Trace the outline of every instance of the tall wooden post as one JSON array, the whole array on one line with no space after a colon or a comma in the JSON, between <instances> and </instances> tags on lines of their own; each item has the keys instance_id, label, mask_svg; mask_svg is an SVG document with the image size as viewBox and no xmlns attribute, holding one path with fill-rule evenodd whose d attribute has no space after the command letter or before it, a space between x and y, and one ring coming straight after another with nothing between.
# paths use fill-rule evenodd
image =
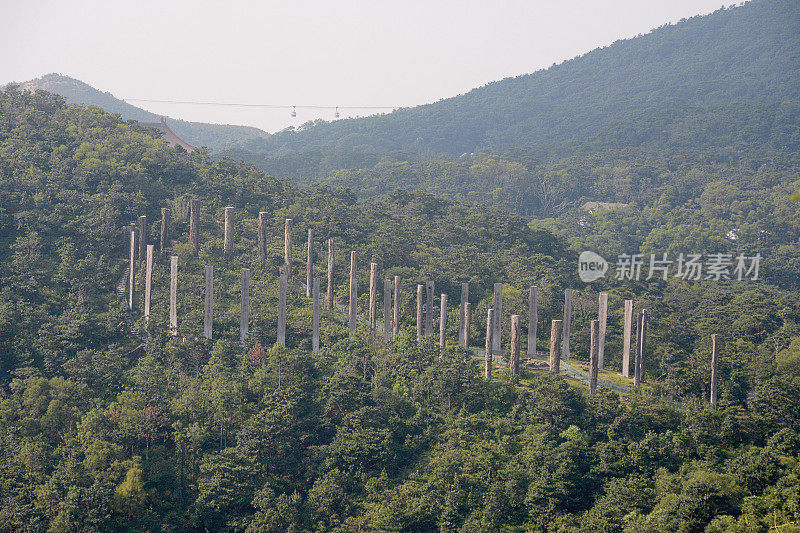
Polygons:
<instances>
[{"instance_id":1,"label":"tall wooden post","mask_svg":"<svg viewBox=\"0 0 800 533\"><path fill-rule=\"evenodd\" d=\"M306 297L310 299L312 294L313 272L313 248L314 230L309 227L307 238L307 253L306 276Z\"/></svg>"},{"instance_id":2,"label":"tall wooden post","mask_svg":"<svg viewBox=\"0 0 800 533\"><path fill-rule=\"evenodd\" d=\"M562 331L561 354L561 359L569 359L570 355L571 318L572 318L572 289L566 289L565 293L564 310L563 314Z\"/></svg>"},{"instance_id":3,"label":"tall wooden post","mask_svg":"<svg viewBox=\"0 0 800 533\"><path fill-rule=\"evenodd\" d=\"M146 257L147 235L147 215L142 215L138 217L139 236L138 257L139 261L144 261Z\"/></svg>"},{"instance_id":4,"label":"tall wooden post","mask_svg":"<svg viewBox=\"0 0 800 533\"><path fill-rule=\"evenodd\" d=\"M356 251L351 251L350 258L349 290L349 331L350 337L352 337L356 328L357 320L357 298L356 259Z\"/></svg>"},{"instance_id":5,"label":"tall wooden post","mask_svg":"<svg viewBox=\"0 0 800 533\"><path fill-rule=\"evenodd\" d=\"M712 351L711 362L711 374L710 397L710 401L712 408L716 409L718 400L718 334L711 334L711 347Z\"/></svg>"},{"instance_id":6,"label":"tall wooden post","mask_svg":"<svg viewBox=\"0 0 800 533\"><path fill-rule=\"evenodd\" d=\"M285 221L285 232L284 255L284 269L287 276L287 280L292 278L292 219L287 218Z\"/></svg>"},{"instance_id":7,"label":"tall wooden post","mask_svg":"<svg viewBox=\"0 0 800 533\"><path fill-rule=\"evenodd\" d=\"M461 284L461 298L459 312L459 321L458 340L459 346L464 347L466 346L464 338L465 324L465 305L469 299L469 282L465 282Z\"/></svg>"},{"instance_id":8,"label":"tall wooden post","mask_svg":"<svg viewBox=\"0 0 800 533\"><path fill-rule=\"evenodd\" d=\"M399 334L400 323L399 325L400 317L400 276L394 276L394 290L393 313L393 338L396 339Z\"/></svg>"},{"instance_id":9,"label":"tall wooden post","mask_svg":"<svg viewBox=\"0 0 800 533\"><path fill-rule=\"evenodd\" d=\"M268 214L267 212L259 212L258 219L258 247L259 257L264 261L267 257L267 236L268 222L267 218Z\"/></svg>"},{"instance_id":10,"label":"tall wooden post","mask_svg":"<svg viewBox=\"0 0 800 533\"><path fill-rule=\"evenodd\" d=\"M521 332L520 329L520 315L512 315L511 318L510 353L509 362L509 369L512 376L516 376L519 374L520 358L520 344L521 346L520 337Z\"/></svg>"},{"instance_id":11,"label":"tall wooden post","mask_svg":"<svg viewBox=\"0 0 800 533\"><path fill-rule=\"evenodd\" d=\"M530 357L535 357L537 353L536 347L538 336L538 288L534 286L529 288L528 309L528 327L527 350L527 355Z\"/></svg>"},{"instance_id":12,"label":"tall wooden post","mask_svg":"<svg viewBox=\"0 0 800 533\"><path fill-rule=\"evenodd\" d=\"M204 317L204 337L207 339L212 339L213 325L213 265L205 265L205 294Z\"/></svg>"},{"instance_id":13,"label":"tall wooden post","mask_svg":"<svg viewBox=\"0 0 800 533\"><path fill-rule=\"evenodd\" d=\"M647 309L642 309L638 316L638 331L636 349L634 375L634 386L638 386L644 382L644 361L646 341L647 317Z\"/></svg>"},{"instance_id":14,"label":"tall wooden post","mask_svg":"<svg viewBox=\"0 0 800 533\"><path fill-rule=\"evenodd\" d=\"M332 310L334 306L334 289L333 285L334 279L334 242L332 238L327 239L328 264L327 271L327 293L326 306L328 310Z\"/></svg>"},{"instance_id":15,"label":"tall wooden post","mask_svg":"<svg viewBox=\"0 0 800 533\"><path fill-rule=\"evenodd\" d=\"M177 285L178 263L178 256L173 255L170 259L170 307L169 312L170 334L173 336L177 335Z\"/></svg>"},{"instance_id":16,"label":"tall wooden post","mask_svg":"<svg viewBox=\"0 0 800 533\"><path fill-rule=\"evenodd\" d=\"M622 366L622 375L627 378L630 378L630 365L631 343L633 331L633 322L634 300L625 300L624 305L623 341Z\"/></svg>"},{"instance_id":17,"label":"tall wooden post","mask_svg":"<svg viewBox=\"0 0 800 533\"><path fill-rule=\"evenodd\" d=\"M416 325L417 341L421 342L423 334L423 299L424 285L418 283L417 287L416 312Z\"/></svg>"},{"instance_id":18,"label":"tall wooden post","mask_svg":"<svg viewBox=\"0 0 800 533\"><path fill-rule=\"evenodd\" d=\"M562 320L552 320L550 339L550 371L557 374L560 372L561 339L562 331Z\"/></svg>"},{"instance_id":19,"label":"tall wooden post","mask_svg":"<svg viewBox=\"0 0 800 533\"><path fill-rule=\"evenodd\" d=\"M425 336L431 336L433 332L433 306L434 290L435 286L433 281L426 281L426 301L425 332Z\"/></svg>"},{"instance_id":20,"label":"tall wooden post","mask_svg":"<svg viewBox=\"0 0 800 533\"><path fill-rule=\"evenodd\" d=\"M130 236L129 258L128 301L129 310L133 310L134 306L135 280L136 258L136 233L135 229L130 229Z\"/></svg>"},{"instance_id":21,"label":"tall wooden post","mask_svg":"<svg viewBox=\"0 0 800 533\"><path fill-rule=\"evenodd\" d=\"M145 287L144 315L146 324L148 324L150 315L151 303L152 274L154 245L147 245L146 252L146 264Z\"/></svg>"},{"instance_id":22,"label":"tall wooden post","mask_svg":"<svg viewBox=\"0 0 800 533\"><path fill-rule=\"evenodd\" d=\"M161 220L160 243L160 253L163 254L167 251L166 250L169 245L169 230L168 226L169 214L169 209L165 207L161 209Z\"/></svg>"},{"instance_id":23,"label":"tall wooden post","mask_svg":"<svg viewBox=\"0 0 800 533\"><path fill-rule=\"evenodd\" d=\"M368 320L370 332L374 331L376 326L376 304L377 282L377 264L371 261L370 265L369 288L369 299Z\"/></svg>"},{"instance_id":24,"label":"tall wooden post","mask_svg":"<svg viewBox=\"0 0 800 533\"><path fill-rule=\"evenodd\" d=\"M471 316L472 310L470 301L465 303L464 318L464 348L469 348L470 337L471 329Z\"/></svg>"},{"instance_id":25,"label":"tall wooden post","mask_svg":"<svg viewBox=\"0 0 800 533\"><path fill-rule=\"evenodd\" d=\"M383 309L383 315L384 321L383 325L384 331L384 341L388 343L392 338L392 318L391 314L392 294L392 281L389 279L384 279L384 286Z\"/></svg>"},{"instance_id":26,"label":"tall wooden post","mask_svg":"<svg viewBox=\"0 0 800 533\"><path fill-rule=\"evenodd\" d=\"M501 354L502 336L501 328L502 326L502 310L503 304L502 283L495 283L493 287L493 301L494 315L493 344L492 348L494 354Z\"/></svg>"},{"instance_id":27,"label":"tall wooden post","mask_svg":"<svg viewBox=\"0 0 800 533\"><path fill-rule=\"evenodd\" d=\"M234 207L225 207L224 212L224 253L229 255L233 250L234 228Z\"/></svg>"},{"instance_id":28,"label":"tall wooden post","mask_svg":"<svg viewBox=\"0 0 800 533\"><path fill-rule=\"evenodd\" d=\"M608 299L608 292L600 292L598 300L599 305L598 316L598 322L599 324L597 349L598 369L604 369L604 352L607 327Z\"/></svg>"},{"instance_id":29,"label":"tall wooden post","mask_svg":"<svg viewBox=\"0 0 800 533\"><path fill-rule=\"evenodd\" d=\"M589 370L589 380L588 387L590 396L596 392L597 384L599 361L599 320L591 320L590 337Z\"/></svg>"},{"instance_id":30,"label":"tall wooden post","mask_svg":"<svg viewBox=\"0 0 800 533\"><path fill-rule=\"evenodd\" d=\"M189 241L190 247L194 256L197 257L199 253L199 202L196 198L189 200L189 216L190 220L189 237Z\"/></svg>"},{"instance_id":31,"label":"tall wooden post","mask_svg":"<svg viewBox=\"0 0 800 533\"><path fill-rule=\"evenodd\" d=\"M240 318L240 341L243 347L246 345L249 334L250 287L249 289L250 275L250 269L246 268L241 268L241 295Z\"/></svg>"},{"instance_id":32,"label":"tall wooden post","mask_svg":"<svg viewBox=\"0 0 800 533\"><path fill-rule=\"evenodd\" d=\"M320 340L320 279L316 277L313 278L312 299L312 351L316 356L319 352Z\"/></svg>"},{"instance_id":33,"label":"tall wooden post","mask_svg":"<svg viewBox=\"0 0 800 533\"><path fill-rule=\"evenodd\" d=\"M288 277L284 269L282 270L279 276L279 299L278 314L277 337L277 343L284 346L286 345L287 304L287 293Z\"/></svg>"},{"instance_id":34,"label":"tall wooden post","mask_svg":"<svg viewBox=\"0 0 800 533\"><path fill-rule=\"evenodd\" d=\"M442 293L440 297L440 311L439 328L440 332L439 339L439 344L440 348L444 349L446 344L447 316L447 304L448 298L447 294Z\"/></svg>"},{"instance_id":35,"label":"tall wooden post","mask_svg":"<svg viewBox=\"0 0 800 533\"><path fill-rule=\"evenodd\" d=\"M492 353L493 345L493 336L495 321L494 315L496 311L492 308L487 309L487 316L486 331L485 344L484 375L485 379L490 380L492 373L492 361L493 357Z\"/></svg>"}]
</instances>

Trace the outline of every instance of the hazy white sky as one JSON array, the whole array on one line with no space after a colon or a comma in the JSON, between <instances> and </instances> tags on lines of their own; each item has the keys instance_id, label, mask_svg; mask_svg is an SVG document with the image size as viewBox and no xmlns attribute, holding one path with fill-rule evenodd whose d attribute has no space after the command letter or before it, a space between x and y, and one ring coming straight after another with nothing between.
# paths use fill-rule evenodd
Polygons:
<instances>
[{"instance_id":1,"label":"hazy white sky","mask_svg":"<svg viewBox=\"0 0 800 533\"><path fill-rule=\"evenodd\" d=\"M607 0L379 1L228 1L0 0L0 83L26 81L52 71L71 76L120 98L255 103L286 105L409 106L437 101L498 79L534 71L620 39L631 37L666 23L719 9L721 0ZM272 132L316 118L333 119L333 110L299 110L294 120L286 109L262 109L130 102L154 112L188 120L253 125Z\"/></svg>"}]
</instances>

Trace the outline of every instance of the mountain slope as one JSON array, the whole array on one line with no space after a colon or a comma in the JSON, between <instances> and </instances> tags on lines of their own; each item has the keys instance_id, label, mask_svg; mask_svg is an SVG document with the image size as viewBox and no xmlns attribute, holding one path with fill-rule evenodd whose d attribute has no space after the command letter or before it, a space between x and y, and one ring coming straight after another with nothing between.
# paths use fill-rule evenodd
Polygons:
<instances>
[{"instance_id":1,"label":"mountain slope","mask_svg":"<svg viewBox=\"0 0 800 533\"><path fill-rule=\"evenodd\" d=\"M160 116L127 103L115 97L110 92L102 92L79 80L58 74L48 74L37 79L20 84L21 88L28 90L42 89L65 97L69 104L93 105L101 108L110 113L119 113L124 119L142 122L159 122ZM170 119L170 127L188 142L197 146L208 146L217 152L240 142L255 140L269 135L258 128L245 126L212 124Z\"/></svg>"}]
</instances>

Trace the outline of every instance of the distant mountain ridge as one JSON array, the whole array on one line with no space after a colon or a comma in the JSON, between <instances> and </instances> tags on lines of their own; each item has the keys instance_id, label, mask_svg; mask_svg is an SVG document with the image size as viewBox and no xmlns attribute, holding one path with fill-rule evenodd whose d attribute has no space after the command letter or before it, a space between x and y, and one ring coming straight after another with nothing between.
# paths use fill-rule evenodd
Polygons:
<instances>
[{"instance_id":1,"label":"distant mountain ridge","mask_svg":"<svg viewBox=\"0 0 800 533\"><path fill-rule=\"evenodd\" d=\"M119 113L123 119L149 123L159 123L161 116L132 105L115 97L110 92L103 92L79 80L59 74L52 73L20 84L21 88L28 90L40 89L63 96L70 104L91 105L99 107L110 113ZM175 119L169 119L169 126L181 137L195 146L207 146L216 152L223 150L239 143L267 137L269 134L255 127L191 122Z\"/></svg>"}]
</instances>

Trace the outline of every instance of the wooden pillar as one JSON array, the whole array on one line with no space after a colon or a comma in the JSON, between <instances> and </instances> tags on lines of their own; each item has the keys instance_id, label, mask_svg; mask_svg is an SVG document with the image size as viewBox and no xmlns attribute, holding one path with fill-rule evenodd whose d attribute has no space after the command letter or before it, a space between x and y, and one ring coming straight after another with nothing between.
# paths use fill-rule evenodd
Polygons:
<instances>
[{"instance_id":1,"label":"wooden pillar","mask_svg":"<svg viewBox=\"0 0 800 533\"><path fill-rule=\"evenodd\" d=\"M520 327L520 315L512 315L511 318L510 353L509 362L509 369L512 376L516 376L519 374L520 358L520 336L521 332Z\"/></svg>"},{"instance_id":2,"label":"wooden pillar","mask_svg":"<svg viewBox=\"0 0 800 533\"><path fill-rule=\"evenodd\" d=\"M134 307L135 279L136 251L136 233L135 229L130 229L129 252L129 257L128 302L128 306L131 311Z\"/></svg>"},{"instance_id":3,"label":"wooden pillar","mask_svg":"<svg viewBox=\"0 0 800 533\"><path fill-rule=\"evenodd\" d=\"M169 214L169 209L165 207L166 208L161 208L161 220L160 243L160 253L163 254L167 251L166 250L169 245L169 230L168 226Z\"/></svg>"},{"instance_id":4,"label":"wooden pillar","mask_svg":"<svg viewBox=\"0 0 800 533\"><path fill-rule=\"evenodd\" d=\"M307 238L307 254L306 277L306 297L310 299L312 295L313 273L313 248L314 230L309 227Z\"/></svg>"},{"instance_id":5,"label":"wooden pillar","mask_svg":"<svg viewBox=\"0 0 800 533\"><path fill-rule=\"evenodd\" d=\"M487 310L487 316L486 331L485 344L484 375L485 379L490 380L492 373L492 362L493 336L495 320L495 311L492 307Z\"/></svg>"},{"instance_id":6,"label":"wooden pillar","mask_svg":"<svg viewBox=\"0 0 800 533\"><path fill-rule=\"evenodd\" d=\"M392 293L392 281L389 279L384 279L384 286L383 309L383 315L384 321L383 325L384 329L384 341L388 343L392 338L392 319L391 315Z\"/></svg>"},{"instance_id":7,"label":"wooden pillar","mask_svg":"<svg viewBox=\"0 0 800 533\"><path fill-rule=\"evenodd\" d=\"M241 273L241 295L240 318L240 341L243 347L246 345L249 334L250 296L250 290L249 286L250 278L250 269L246 268L242 268Z\"/></svg>"},{"instance_id":8,"label":"wooden pillar","mask_svg":"<svg viewBox=\"0 0 800 533\"><path fill-rule=\"evenodd\" d=\"M447 314L447 304L448 298L447 294L442 293L440 297L439 339L439 344L440 348L444 349L446 344Z\"/></svg>"},{"instance_id":9,"label":"wooden pillar","mask_svg":"<svg viewBox=\"0 0 800 533\"><path fill-rule=\"evenodd\" d=\"M368 320L370 332L374 331L376 324L376 315L377 277L377 264L371 261L370 265L369 288L369 299Z\"/></svg>"},{"instance_id":10,"label":"wooden pillar","mask_svg":"<svg viewBox=\"0 0 800 533\"><path fill-rule=\"evenodd\" d=\"M152 275L153 261L154 245L147 245L146 252L146 264L145 287L144 315L146 324L149 323L151 304Z\"/></svg>"},{"instance_id":11,"label":"wooden pillar","mask_svg":"<svg viewBox=\"0 0 800 533\"><path fill-rule=\"evenodd\" d=\"M204 318L204 337L207 339L212 339L213 321L213 265L205 265L205 295Z\"/></svg>"},{"instance_id":12,"label":"wooden pillar","mask_svg":"<svg viewBox=\"0 0 800 533\"><path fill-rule=\"evenodd\" d=\"M268 214L267 212L259 212L258 219L258 247L259 257L264 261L267 257L267 234L268 222L267 218Z\"/></svg>"},{"instance_id":13,"label":"wooden pillar","mask_svg":"<svg viewBox=\"0 0 800 533\"><path fill-rule=\"evenodd\" d=\"M400 323L399 325L400 317L400 276L394 276L394 290L393 313L393 338L396 339L399 334Z\"/></svg>"},{"instance_id":14,"label":"wooden pillar","mask_svg":"<svg viewBox=\"0 0 800 533\"><path fill-rule=\"evenodd\" d=\"M537 353L536 347L538 336L538 288L534 286L529 288L528 308L529 312L527 347L527 355L530 357L535 357Z\"/></svg>"},{"instance_id":15,"label":"wooden pillar","mask_svg":"<svg viewBox=\"0 0 800 533\"><path fill-rule=\"evenodd\" d=\"M716 409L718 400L718 334L711 334L711 348L712 352L711 359L711 373L710 396L710 401L712 408Z\"/></svg>"},{"instance_id":16,"label":"wooden pillar","mask_svg":"<svg viewBox=\"0 0 800 533\"><path fill-rule=\"evenodd\" d=\"M503 304L502 283L495 283L493 287L493 304L494 312L493 341L492 349L494 354L501 354L502 336L501 330L502 324L502 308Z\"/></svg>"},{"instance_id":17,"label":"wooden pillar","mask_svg":"<svg viewBox=\"0 0 800 533\"><path fill-rule=\"evenodd\" d=\"M350 258L349 290L349 331L350 337L352 337L356 328L357 320L357 298L356 259L357 261L356 251L351 251Z\"/></svg>"},{"instance_id":18,"label":"wooden pillar","mask_svg":"<svg viewBox=\"0 0 800 533\"><path fill-rule=\"evenodd\" d=\"M589 370L589 380L588 387L590 396L596 393L599 362L599 320L591 320L590 337Z\"/></svg>"},{"instance_id":19,"label":"wooden pillar","mask_svg":"<svg viewBox=\"0 0 800 533\"><path fill-rule=\"evenodd\" d=\"M328 264L327 271L327 297L326 304L328 310L332 310L334 302L334 289L333 285L334 279L333 280L334 272L334 242L332 238L327 239Z\"/></svg>"},{"instance_id":20,"label":"wooden pillar","mask_svg":"<svg viewBox=\"0 0 800 533\"><path fill-rule=\"evenodd\" d=\"M287 218L285 221L285 233L284 256L284 270L287 276L287 280L292 279L292 219Z\"/></svg>"},{"instance_id":21,"label":"wooden pillar","mask_svg":"<svg viewBox=\"0 0 800 533\"><path fill-rule=\"evenodd\" d=\"M144 261L146 257L147 235L147 219L146 215L142 215L138 217L139 238L138 253L138 261Z\"/></svg>"},{"instance_id":22,"label":"wooden pillar","mask_svg":"<svg viewBox=\"0 0 800 533\"><path fill-rule=\"evenodd\" d=\"M598 300L599 305L598 316L598 322L599 324L597 349L598 369L604 369L604 352L607 327L608 299L608 293L604 292L600 292Z\"/></svg>"},{"instance_id":23,"label":"wooden pillar","mask_svg":"<svg viewBox=\"0 0 800 533\"><path fill-rule=\"evenodd\" d=\"M426 297L425 336L431 336L433 332L433 302L435 285L433 281L426 281Z\"/></svg>"},{"instance_id":24,"label":"wooden pillar","mask_svg":"<svg viewBox=\"0 0 800 533\"><path fill-rule=\"evenodd\" d=\"M472 310L470 301L465 303L464 318L464 348L469 348L470 337L471 329L471 314Z\"/></svg>"},{"instance_id":25,"label":"wooden pillar","mask_svg":"<svg viewBox=\"0 0 800 533\"><path fill-rule=\"evenodd\" d=\"M464 336L465 327L465 305L469 299L469 282L461 283L461 298L459 312L459 319L458 342L460 347L466 347Z\"/></svg>"},{"instance_id":26,"label":"wooden pillar","mask_svg":"<svg viewBox=\"0 0 800 533\"><path fill-rule=\"evenodd\" d=\"M570 344L571 328L572 306L572 289L565 289L565 296L563 318L562 327L561 358L567 360L570 356Z\"/></svg>"},{"instance_id":27,"label":"wooden pillar","mask_svg":"<svg viewBox=\"0 0 800 533\"><path fill-rule=\"evenodd\" d=\"M562 333L562 320L552 320L550 340L550 371L558 374L560 371L561 337Z\"/></svg>"},{"instance_id":28,"label":"wooden pillar","mask_svg":"<svg viewBox=\"0 0 800 533\"><path fill-rule=\"evenodd\" d=\"M417 284L417 297L416 301L417 305L416 310L416 326L417 340L419 343L422 339L423 333L423 298L424 286L421 284Z\"/></svg>"},{"instance_id":29,"label":"wooden pillar","mask_svg":"<svg viewBox=\"0 0 800 533\"><path fill-rule=\"evenodd\" d=\"M189 235L189 241L190 247L194 256L197 257L199 253L199 202L196 198L189 201L189 216L190 220Z\"/></svg>"},{"instance_id":30,"label":"wooden pillar","mask_svg":"<svg viewBox=\"0 0 800 533\"><path fill-rule=\"evenodd\" d=\"M287 312L287 293L288 277L285 271L282 270L279 276L279 297L278 314L277 337L277 343L284 346L286 345L286 334Z\"/></svg>"},{"instance_id":31,"label":"wooden pillar","mask_svg":"<svg viewBox=\"0 0 800 533\"><path fill-rule=\"evenodd\" d=\"M177 335L177 284L178 262L178 256L173 255L170 259L170 308L169 312L170 334L173 336Z\"/></svg>"},{"instance_id":32,"label":"wooden pillar","mask_svg":"<svg viewBox=\"0 0 800 533\"><path fill-rule=\"evenodd\" d=\"M637 323L638 335L637 333L636 349L634 369L634 386L638 386L644 382L644 360L646 340L647 318L647 309L642 309L638 316Z\"/></svg>"},{"instance_id":33,"label":"wooden pillar","mask_svg":"<svg viewBox=\"0 0 800 533\"><path fill-rule=\"evenodd\" d=\"M313 278L312 297L312 350L315 355L319 354L320 338L320 279L316 277Z\"/></svg>"},{"instance_id":34,"label":"wooden pillar","mask_svg":"<svg viewBox=\"0 0 800 533\"><path fill-rule=\"evenodd\" d=\"M224 207L224 254L230 254L233 250L234 226L234 207Z\"/></svg>"},{"instance_id":35,"label":"wooden pillar","mask_svg":"<svg viewBox=\"0 0 800 533\"><path fill-rule=\"evenodd\" d=\"M633 331L633 322L634 300L625 300L624 305L623 341L622 364L622 375L627 378L630 378L630 365L631 343Z\"/></svg>"}]
</instances>

